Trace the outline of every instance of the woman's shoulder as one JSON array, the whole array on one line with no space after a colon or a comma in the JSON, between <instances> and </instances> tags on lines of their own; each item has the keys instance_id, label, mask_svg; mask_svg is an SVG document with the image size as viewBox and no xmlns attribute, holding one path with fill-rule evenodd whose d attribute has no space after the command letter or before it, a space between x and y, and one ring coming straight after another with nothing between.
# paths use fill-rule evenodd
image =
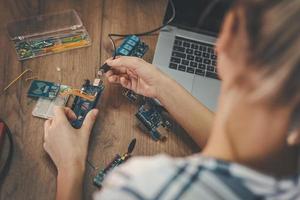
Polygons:
<instances>
[{"instance_id":1,"label":"woman's shoulder","mask_svg":"<svg viewBox=\"0 0 300 200\"><path fill-rule=\"evenodd\" d=\"M171 175L177 172L177 167L188 163L187 159L174 158L165 154L160 154L155 156L140 156L134 157L129 160L124 164L123 164L110 173L107 177L104 183L104 187L110 187L114 185L123 186L134 186L141 185L141 182L146 185L152 184L153 181L157 183L161 181L161 179L165 179Z\"/></svg>"},{"instance_id":2,"label":"woman's shoulder","mask_svg":"<svg viewBox=\"0 0 300 200\"><path fill-rule=\"evenodd\" d=\"M132 158L124 164L120 166L113 171L109 174L104 182L102 191L95 195L95 199L119 199L122 195L122 199L132 199L132 195L136 195L142 197L137 199L143 199L152 198L154 194L161 190L171 177L177 176L178 172L183 170L189 163L188 159L178 158L174 158L165 154L159 154L159 155L148 157L136 157Z\"/></svg>"},{"instance_id":3,"label":"woman's shoulder","mask_svg":"<svg viewBox=\"0 0 300 200\"><path fill-rule=\"evenodd\" d=\"M241 165L198 155L185 158L174 158L164 154L151 157L134 157L124 164L117 168L108 175L104 183L102 191L95 195L95 199L123 199L182 199L213 199L219 199L224 196L228 199L257 199L258 196L273 195L279 192L282 194L292 194L291 191L296 192L299 196L299 184L290 179L279 181L272 177L260 173ZM282 182L282 188L280 185Z\"/></svg>"}]
</instances>

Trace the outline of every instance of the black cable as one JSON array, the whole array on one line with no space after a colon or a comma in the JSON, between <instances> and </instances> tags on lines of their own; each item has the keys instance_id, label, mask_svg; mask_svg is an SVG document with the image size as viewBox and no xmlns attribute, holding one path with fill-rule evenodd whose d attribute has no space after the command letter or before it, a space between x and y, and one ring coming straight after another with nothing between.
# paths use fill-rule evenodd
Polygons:
<instances>
[{"instance_id":1,"label":"black cable","mask_svg":"<svg viewBox=\"0 0 300 200\"><path fill-rule=\"evenodd\" d=\"M172 11L172 15L168 21L160 26L154 29L147 31L139 33L123 34L118 34L112 33L108 35L112 36L121 37L126 37L131 35L142 36L148 35L158 31L160 30L171 23L175 18L176 14L175 6L173 2L173 0L169 0L170 6L171 4Z\"/></svg>"},{"instance_id":2,"label":"black cable","mask_svg":"<svg viewBox=\"0 0 300 200\"><path fill-rule=\"evenodd\" d=\"M175 6L173 2L173 0L169 0L170 6L171 4L172 11L172 15L169 20L165 23L164 23L160 26L151 30L143 32L138 33L134 33L120 34L112 33L108 34L108 36L113 46L114 52L113 59L117 58L116 57L117 52L116 51L116 47L115 43L113 39L113 37L125 37L133 35L140 36L146 36L156 32L160 30L171 23L175 18L176 14Z\"/></svg>"},{"instance_id":3,"label":"black cable","mask_svg":"<svg viewBox=\"0 0 300 200\"><path fill-rule=\"evenodd\" d=\"M1 118L0 121L1 122L4 124L4 131L6 131L6 135L8 136L9 144L9 151L8 156L5 162L4 166L0 172L0 189L2 185L6 176L7 175L10 168L11 162L12 162L13 154L14 149L13 144L12 134L10 130L6 124Z\"/></svg>"},{"instance_id":4,"label":"black cable","mask_svg":"<svg viewBox=\"0 0 300 200\"><path fill-rule=\"evenodd\" d=\"M172 11L172 15L168 21L160 26L154 29L144 32L139 33L123 34L118 34L112 33L108 34L108 36L112 44L114 50L113 59L115 59L117 54L116 44L115 43L113 39L113 37L126 37L131 35L142 36L146 36L156 32L160 30L171 23L175 18L176 14L176 11L175 6L173 0L169 0L169 2L171 6ZM216 5L220 0L215 0L211 2L204 12L203 12L198 21L198 25L202 24L204 20ZM106 73L110 68L110 66L105 63L101 66L99 70L102 73Z\"/></svg>"},{"instance_id":5,"label":"black cable","mask_svg":"<svg viewBox=\"0 0 300 200\"><path fill-rule=\"evenodd\" d=\"M117 50L116 45L113 39L113 37L126 37L131 35L142 36L146 36L158 31L168 25L175 19L176 13L175 6L173 2L173 0L169 0L170 4L172 8L172 15L168 21L160 26L154 29L144 32L139 33L123 34L118 34L112 33L108 34L108 36L112 44L114 51L113 55L113 59L115 59L117 54ZM107 72L111 67L106 63L105 63L99 68L99 72L98 72L100 75Z\"/></svg>"}]
</instances>

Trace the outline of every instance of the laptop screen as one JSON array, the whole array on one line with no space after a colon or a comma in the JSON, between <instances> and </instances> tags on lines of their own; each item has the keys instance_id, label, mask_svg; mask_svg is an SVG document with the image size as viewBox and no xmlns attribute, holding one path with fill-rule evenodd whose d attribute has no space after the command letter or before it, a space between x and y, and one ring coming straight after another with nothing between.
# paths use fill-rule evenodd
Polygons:
<instances>
[{"instance_id":1,"label":"laptop screen","mask_svg":"<svg viewBox=\"0 0 300 200\"><path fill-rule=\"evenodd\" d=\"M169 24L177 27L195 32L203 33L215 36L217 36L220 30L223 19L226 12L230 7L230 1L222 0L173 0L175 7L176 12L175 19ZM164 20L164 24L172 15L172 11L170 3L169 3L166 14ZM208 12L204 19L203 16L203 12Z\"/></svg>"}]
</instances>

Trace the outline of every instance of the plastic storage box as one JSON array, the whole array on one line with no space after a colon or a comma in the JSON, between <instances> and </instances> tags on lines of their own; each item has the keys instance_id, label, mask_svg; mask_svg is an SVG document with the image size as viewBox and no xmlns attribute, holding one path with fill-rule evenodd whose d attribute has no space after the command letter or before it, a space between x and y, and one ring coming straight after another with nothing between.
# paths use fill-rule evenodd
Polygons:
<instances>
[{"instance_id":1,"label":"plastic storage box","mask_svg":"<svg viewBox=\"0 0 300 200\"><path fill-rule=\"evenodd\" d=\"M19 60L23 60L60 52L72 49L84 47L91 45L91 40L88 33L85 28L79 16L75 10L66 11L54 14L36 16L22 20L12 22L7 24L7 28L10 39L13 41L16 52Z\"/></svg>"}]
</instances>

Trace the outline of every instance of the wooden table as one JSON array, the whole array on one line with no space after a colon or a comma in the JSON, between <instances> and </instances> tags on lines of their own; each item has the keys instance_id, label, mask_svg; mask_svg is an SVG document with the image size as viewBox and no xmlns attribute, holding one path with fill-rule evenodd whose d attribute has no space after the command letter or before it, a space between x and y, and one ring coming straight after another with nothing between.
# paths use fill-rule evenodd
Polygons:
<instances>
[{"instance_id":1,"label":"wooden table","mask_svg":"<svg viewBox=\"0 0 300 200\"><path fill-rule=\"evenodd\" d=\"M31 68L38 79L58 82L60 77L63 84L75 87L80 87L84 79L94 79L99 63L103 63L111 54L112 48L107 33L133 33L148 30L161 24L167 1L163 0L53 0L20 0L16 1L0 0L0 86L1 90L26 68ZM36 118L31 115L32 110L36 102L28 98L26 94L30 83L23 77L5 93L0 96L0 117L6 121L13 132L15 148L12 166L3 186L0 190L0 199L6 200L31 199L47 200L54 199L56 187L56 168L43 149L43 126L44 120ZM115 154L125 152L128 144L133 137L137 138L137 144L134 155L153 155L164 152L174 156L185 156L197 151L197 147L178 125L174 124L173 133L169 133L167 142L163 143L155 142L142 132L137 126L137 121L134 115L137 110L136 106L132 104L121 95L121 86L111 85L106 82L106 88L98 107L101 111L94 127L89 146L89 160L97 166L102 167L112 159ZM71 8L76 10L79 14L92 39L92 46L62 53L19 62L6 32L6 23L15 20L39 14L46 14L66 10ZM84 188L85 199L91 199L93 192L97 190L92 184L92 179L96 172L87 166ZM150 45L150 49L144 59L151 62L153 57L157 35L142 38ZM61 77L57 71L57 67L61 68Z\"/></svg>"}]
</instances>

